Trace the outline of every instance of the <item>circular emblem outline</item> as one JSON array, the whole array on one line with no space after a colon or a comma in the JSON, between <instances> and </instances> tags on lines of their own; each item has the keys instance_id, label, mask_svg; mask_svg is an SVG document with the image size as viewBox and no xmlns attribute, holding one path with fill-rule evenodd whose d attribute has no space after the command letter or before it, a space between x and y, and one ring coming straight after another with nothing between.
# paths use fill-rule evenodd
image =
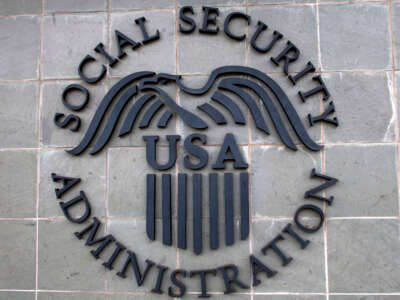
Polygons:
<instances>
[{"instance_id":1,"label":"circular emblem outline","mask_svg":"<svg viewBox=\"0 0 400 300\"><path fill-rule=\"evenodd\" d=\"M80 144L67 152L73 155L78 155L84 152L98 136L89 154L99 153L111 138L124 109L129 101L141 92L145 93L131 106L118 135L123 136L131 132L142 109L148 104L153 103L143 113L138 128L146 129L161 107L168 107L157 123L158 128L166 128L170 119L176 115L188 126L197 130L208 129L208 124L200 115L192 112L179 105L159 86L174 82L181 91L191 95L205 95L219 78L223 77L211 98L214 102L196 106L199 110L217 125L227 125L224 113L213 104L217 103L229 112L236 124L247 124L238 105L222 91L228 91L239 97L246 105L254 121L256 128L268 135L270 131L256 102L245 89L249 89L260 98L283 144L290 149L297 150L276 106L277 102L300 141L310 150L318 151L323 148L312 140L290 100L282 89L271 77L256 69L243 66L223 66L212 71L206 83L201 88L192 88L185 85L179 75L144 71L132 73L119 81L107 92L96 111ZM159 271L152 293L162 294L163 279L168 267L146 260L146 269L141 270L135 253L127 249L110 234L99 238L95 236L102 222L95 217L90 225L74 235L80 239L87 237L85 245L98 247L90 252L97 260L105 248L114 243L115 248L111 256L102 264L111 271L118 256L126 250L128 257L118 276L125 279L128 268L131 264L138 286L142 285L150 269L155 265ZM262 248L261 252L265 255L267 251L274 252L286 267L294 259L285 254L277 244L289 237L296 241L303 250L311 243L299 234L298 229L304 233L316 233L325 223L325 214L321 208L313 204L303 204L294 213L294 223L298 230L294 230L293 224L288 223L282 231ZM167 289L170 297L182 297L186 291L182 278L199 276L201 287L201 297L207 297L206 275L221 273L225 287L225 294L235 293L235 287L246 289L250 288L238 278L239 268L233 263L212 269L187 271L183 269L174 270L170 277L172 285ZM143 33L143 42L137 43L116 29L115 33L118 49L118 59L107 53L102 43L98 44L94 50L105 57L112 69L126 54L122 49L128 45L134 50L139 47L158 40L160 36L159 30L150 36L145 26L145 16L134 20ZM289 74L289 65L298 59L301 51L289 40L286 46L278 56L271 58L272 63L279 67L283 65L283 71L293 85L307 75L316 71L311 61L296 75ZM174 167L180 135L169 135L169 161L163 165L158 163L156 157L156 144L159 136L144 136L147 163L155 170L164 171ZM81 224L91 216L91 204L82 190L78 196L67 202L59 202L62 211L69 222ZM233 161L235 169L247 169L248 165L242 158L233 134L227 133L213 169L218 170L225 169L225 161ZM85 108L90 98L88 89L79 84L71 84L65 88L62 94L62 103L71 111L78 112ZM184 145L188 153L200 161L196 164L185 158L185 167L191 170L199 170L208 163L207 152L194 143L195 139L205 145L207 136L195 133L186 137ZM163 223L169 230L163 230L163 245L172 245L171 214L171 177L164 174L162 178L163 208ZM325 197L325 189L337 183L337 179L312 169L310 178L321 179L323 183L305 192L304 198L322 201L324 206L333 204L333 196ZM248 202L249 174L243 171L240 175L241 217L241 240L247 239L250 220ZM151 240L155 240L155 174L147 174L147 235ZM264 273L269 279L279 272L270 268L252 253L249 258L253 287L261 283L257 273ZM250 44L254 50L261 53L268 53L284 35L274 30L272 42L264 48L257 45L259 35L269 27L259 20ZM204 14L203 25L199 32L205 34L217 34L215 15L219 15L219 8L203 7ZM53 118L56 126L79 132L81 120L76 114L65 115L57 112ZM307 115L310 126L322 122L335 126L339 125L337 117L329 118L336 111L332 100L322 114L317 116ZM331 97L321 75L311 78L320 85L310 90L297 92L304 103L307 98L322 93L325 101ZM233 19L242 18L250 25L251 17L241 12L232 12L225 18L224 33L233 40L243 41L247 36L231 33L230 24ZM65 193L82 180L51 173L53 182L61 182L63 186L55 189L56 197L60 200ZM79 64L78 73L85 82L95 84L104 78L107 69L103 64L100 75L93 77L85 76L85 65L98 61L89 54ZM196 23L189 15L195 13L190 5L180 9L180 20L190 27L178 26L181 34L191 34L196 27ZM202 245L201 223L193 215L194 253L201 254ZM226 245L233 245L233 224L227 224L229 220L233 222L233 205L225 209ZM233 173L224 173L224 189L231 192L225 193L225 207L228 198L233 199ZM317 226L308 226L302 222L300 215L304 211L312 211L319 219ZM72 91L81 91L85 100L79 105L73 105L68 100L68 94ZM186 196L186 174L178 174L178 198ZM193 197L201 193L201 174L193 175ZM210 196L218 193L217 174L210 174ZM72 215L68 209L83 204L85 213L79 217ZM186 224L183 238L178 232L178 247L186 250ZM202 203L194 199L194 208L201 212L197 217L202 218ZM218 249L215 237L210 240L211 249ZM178 217L178 221L187 222L185 210L184 219ZM266 86L269 92L260 86L259 82ZM107 122L101 124L108 112ZM179 184L180 180L185 184L185 188ZM240 77L225 77L234 74ZM218 209L218 204L209 209ZM136 81L138 85L128 86ZM257 83L248 79L255 78Z\"/></svg>"}]
</instances>

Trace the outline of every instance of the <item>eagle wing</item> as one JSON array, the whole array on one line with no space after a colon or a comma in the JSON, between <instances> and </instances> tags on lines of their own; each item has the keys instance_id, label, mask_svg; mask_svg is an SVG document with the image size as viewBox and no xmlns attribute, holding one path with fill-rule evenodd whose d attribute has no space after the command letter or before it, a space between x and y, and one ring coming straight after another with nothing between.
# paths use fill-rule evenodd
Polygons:
<instances>
[{"instance_id":1,"label":"eagle wing","mask_svg":"<svg viewBox=\"0 0 400 300\"><path fill-rule=\"evenodd\" d=\"M143 129L148 127L157 113L163 107L167 108L158 121L157 126L164 129L173 115L179 116L185 124L196 130L203 130L209 127L207 122L197 114L186 109L181 106L165 92L160 83L174 82L183 92L193 95L202 95L208 92L215 84L219 77L224 77L219 83L216 91L212 94L210 103L200 104L197 108L206 114L219 126L227 123L223 113L214 104L224 108L231 114L235 123L241 125L247 124L243 113L237 103L229 95L234 94L247 106L254 121L256 128L266 134L270 133L263 113L259 106L259 102L247 90L251 90L261 101L270 118L275 129L284 145L293 150L297 149L286 127L281 115L278 111L277 103L283 111L291 126L301 142L309 149L315 151L322 149L320 145L316 144L309 136L299 116L288 97L279 85L271 78L262 72L253 68L241 66L223 66L213 71L204 86L197 88L186 87L179 76L161 73L157 75L152 72L136 72L125 77L115 84L103 98L90 123L89 127L80 143L74 148L66 152L77 156L87 149L96 136L106 115L110 111L109 116L90 153L95 154L101 151L111 138L119 120L127 105L134 96L138 96L137 100L132 104L127 113L119 133L120 137L132 132L135 123L142 111L144 111L138 127ZM238 75L241 77L226 77L232 75ZM267 90L271 92L275 99L271 97Z\"/></svg>"}]
</instances>

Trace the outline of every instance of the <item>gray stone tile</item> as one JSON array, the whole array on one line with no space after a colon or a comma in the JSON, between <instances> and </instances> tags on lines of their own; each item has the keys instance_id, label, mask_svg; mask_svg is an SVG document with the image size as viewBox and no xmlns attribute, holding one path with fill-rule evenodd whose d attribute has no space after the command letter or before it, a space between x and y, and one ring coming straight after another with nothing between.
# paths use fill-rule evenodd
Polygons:
<instances>
[{"instance_id":1,"label":"gray stone tile","mask_svg":"<svg viewBox=\"0 0 400 300\"><path fill-rule=\"evenodd\" d=\"M23 290L21 289L31 290L35 288L35 243L36 227L34 221L0 221L2 229L0 232L0 240L7 241L0 244L0 289Z\"/></svg>"},{"instance_id":2,"label":"gray stone tile","mask_svg":"<svg viewBox=\"0 0 400 300\"><path fill-rule=\"evenodd\" d=\"M110 220L108 226L109 232L113 234L121 243L136 254L140 266L142 271L146 264L144 262L147 258L154 262L168 267L170 271L176 268L177 252L175 246L164 246L159 238L153 242L149 240L146 234L146 227L145 220ZM121 256L114 266L115 271L107 272L107 282L108 290L113 291L141 291L150 292L157 277L158 272L156 268L152 267L143 285L138 287L131 268L128 269L125 280L114 274L121 269L127 256ZM162 229L160 220L157 224L157 228ZM164 283L163 290L166 291L166 283ZM175 222L172 227L175 228ZM166 274L166 278L170 276Z\"/></svg>"},{"instance_id":3,"label":"gray stone tile","mask_svg":"<svg viewBox=\"0 0 400 300\"><path fill-rule=\"evenodd\" d=\"M104 300L105 296L103 294L99 294L79 293L74 293L68 292L64 293L60 292L55 293L49 292L41 292L39 293L38 294L38 300L78 300L82 299L93 300Z\"/></svg>"},{"instance_id":4,"label":"gray stone tile","mask_svg":"<svg viewBox=\"0 0 400 300\"><path fill-rule=\"evenodd\" d=\"M398 214L398 203L397 180L395 165L395 147L381 145L375 146L361 145L363 146L348 145L344 146L331 146L326 148L326 174L330 175L339 179L338 183L330 188L326 191L327 195L333 195L335 199L332 205L328 207L327 212L328 216L393 216Z\"/></svg>"},{"instance_id":5,"label":"gray stone tile","mask_svg":"<svg viewBox=\"0 0 400 300\"><path fill-rule=\"evenodd\" d=\"M0 39L2 42L0 46L0 50L2 54L0 61L0 80L38 79L38 75L40 42L40 18L36 16L22 16L20 17L1 18L0 23Z\"/></svg>"},{"instance_id":6,"label":"gray stone tile","mask_svg":"<svg viewBox=\"0 0 400 300\"><path fill-rule=\"evenodd\" d=\"M210 6L212 5L217 6L221 5L222 6L236 5L245 4L245 0L204 0L199 3L199 1L195 0L178 0L178 5L181 6L189 5L196 6Z\"/></svg>"},{"instance_id":7,"label":"gray stone tile","mask_svg":"<svg viewBox=\"0 0 400 300\"><path fill-rule=\"evenodd\" d=\"M193 18L196 22L197 26L194 32L190 34L179 34L178 45L178 73L183 74L209 74L214 69L226 65L245 65L245 41L240 42L230 39L223 31L223 23L226 16L233 11L239 11L244 12L244 8L220 8L220 13L217 19L217 25L219 28L219 32L217 35L199 34L199 29L202 25L202 12L201 8L194 8L195 15ZM232 23L232 31L235 32L242 29L244 21L240 20Z\"/></svg>"},{"instance_id":8,"label":"gray stone tile","mask_svg":"<svg viewBox=\"0 0 400 300\"><path fill-rule=\"evenodd\" d=\"M146 146L142 136L156 135L160 137L159 145L168 145L166 138L166 135L177 135L177 126L176 124L179 117L175 115L169 121L166 128L159 128L157 125L162 116L168 109L168 105L162 100L165 105L155 114L148 127L144 129L138 128L143 118L147 111L156 100L158 98L153 98L152 102L145 105L139 113L137 118L133 125L131 133L125 135L121 137L117 136L134 102L144 95L153 92L139 92L126 107L122 113L119 123L117 124L113 138L109 142L109 146L123 147L128 146L139 146L141 147ZM176 100L176 87L173 83L168 85L158 85L158 87L164 90L172 99ZM111 86L117 83L119 79L112 78L111 82Z\"/></svg>"},{"instance_id":9,"label":"gray stone tile","mask_svg":"<svg viewBox=\"0 0 400 300\"><path fill-rule=\"evenodd\" d=\"M102 11L106 10L107 6L107 0L74 0L70 1L54 0L45 0L44 5L44 9L46 13L63 12L73 12L96 11Z\"/></svg>"},{"instance_id":10,"label":"gray stone tile","mask_svg":"<svg viewBox=\"0 0 400 300\"><path fill-rule=\"evenodd\" d=\"M134 293L136 294L112 294L108 295L108 300L148 300L167 299L168 295L167 294L161 295L149 293L150 294L138 294ZM246 295L230 294L229 296L218 294L211 294L212 299L218 300L222 300L227 298L237 300L250 300L251 296L250 295ZM187 293L183 296L185 300L186 299L190 300L194 300L199 298L199 294L189 294ZM193 280L188 278L187 277L186 281ZM167 289L167 284L166 287Z\"/></svg>"},{"instance_id":11,"label":"gray stone tile","mask_svg":"<svg viewBox=\"0 0 400 300\"><path fill-rule=\"evenodd\" d=\"M210 201L209 196L209 173L217 173L218 177L218 196L220 217L223 218L224 206L224 173L233 173L233 180L234 190L233 194L234 208L234 216L240 216L241 211L240 208L240 192L239 173L244 172L249 172L249 169L233 169L233 162L226 162L224 170L218 170L212 169L212 166L216 161L221 147L210 146L204 148L208 154L208 164L203 168L199 170L192 170L184 167L184 157L189 154L182 148L180 149L178 161L179 173L184 173L188 174L187 181L187 215L190 219L193 215L193 174L202 174L202 198L203 200L202 217L210 217L209 206ZM246 163L250 164L248 150L248 146L238 146L243 159ZM191 161L193 162L196 160L189 156Z\"/></svg>"},{"instance_id":12,"label":"gray stone tile","mask_svg":"<svg viewBox=\"0 0 400 300\"><path fill-rule=\"evenodd\" d=\"M0 15L5 15L5 16L9 15L30 14L40 14L41 10L41 0L14 0L12 1L2 1L0 4Z\"/></svg>"},{"instance_id":13,"label":"gray stone tile","mask_svg":"<svg viewBox=\"0 0 400 300\"><path fill-rule=\"evenodd\" d=\"M111 14L111 28L110 32L111 38L111 53L118 53L117 49L117 45L114 38L114 31L118 30L130 38L137 42L141 42L143 38L140 28L135 23L135 19L145 16L146 20L146 27L149 35L155 34L156 30L159 30L160 36L159 40L154 41L146 45L143 45L133 51L128 47L123 48L127 54L111 71L112 76L125 76L131 73L139 71L150 71L168 73L175 73L176 58L175 41L175 12L172 10L161 10L159 11L141 11L125 13L115 13Z\"/></svg>"},{"instance_id":14,"label":"gray stone tile","mask_svg":"<svg viewBox=\"0 0 400 300\"><path fill-rule=\"evenodd\" d=\"M372 69L383 69L391 67L390 44L388 30L388 9L386 4L375 4L328 5L320 5L320 21L321 53L322 67L326 70Z\"/></svg>"},{"instance_id":15,"label":"gray stone tile","mask_svg":"<svg viewBox=\"0 0 400 300\"><path fill-rule=\"evenodd\" d=\"M234 121L230 113L222 106L210 99L211 97L217 89L216 84L209 92L201 96L196 96L190 95L181 91L179 93L179 104L184 108L197 115L207 123L208 127L207 131L203 132L207 137L207 144L220 145L223 143L224 138L227 133L234 133L234 135L238 144L248 144L249 140L248 134L250 133L247 125L238 125L234 123ZM218 125L207 115L196 107L205 103L208 103L221 112L224 116L226 118L227 124L223 125ZM183 81L186 86L193 87L199 87L204 85L209 77L196 76L194 77L184 77ZM180 118L178 121L178 129L180 134L184 137L186 137L193 133L199 133L199 130L195 130L188 126ZM240 99L231 93L221 91L228 96L238 104L239 107L247 121L247 124L251 121L247 119L248 115L248 108Z\"/></svg>"},{"instance_id":16,"label":"gray stone tile","mask_svg":"<svg viewBox=\"0 0 400 300\"><path fill-rule=\"evenodd\" d=\"M395 111L390 92L392 88L392 73L331 73L329 74L324 74L326 84L331 94L331 98L327 101L333 101L335 105L335 113L339 122L339 127L335 127L328 124L324 125L325 135L325 140L327 143L338 142L393 142L395 138ZM323 103L326 108L328 103Z\"/></svg>"},{"instance_id":17,"label":"gray stone tile","mask_svg":"<svg viewBox=\"0 0 400 300\"><path fill-rule=\"evenodd\" d=\"M1 151L0 154L0 200L1 204L0 209L0 217L9 218L35 217L36 197L36 185L37 153L33 150L20 150L18 151Z\"/></svg>"},{"instance_id":18,"label":"gray stone tile","mask_svg":"<svg viewBox=\"0 0 400 300\"><path fill-rule=\"evenodd\" d=\"M335 300L395 300L399 299L399 296L397 295L392 295L394 296L388 295L362 295L364 296L356 295L330 295L330 299Z\"/></svg>"},{"instance_id":19,"label":"gray stone tile","mask_svg":"<svg viewBox=\"0 0 400 300\"><path fill-rule=\"evenodd\" d=\"M219 237L220 247L216 250L211 250L209 245L209 226L206 218L203 221L203 250L200 256L193 253L193 235L192 226L188 226L188 238L187 242L188 248L187 250L179 250L180 267L187 270L197 270L218 268L230 264L235 264L239 270L239 279L245 284L250 286L250 277L251 271L249 267L249 240L241 241L239 237L239 221L235 221L235 244L230 246L225 245L224 223L219 221ZM223 292L225 288L221 273L218 270L216 277L209 275L207 277L207 291L214 292ZM186 280L187 291L192 292L201 292L199 275ZM237 292L249 292L249 290L237 288Z\"/></svg>"},{"instance_id":20,"label":"gray stone tile","mask_svg":"<svg viewBox=\"0 0 400 300\"><path fill-rule=\"evenodd\" d=\"M19 300L34 300L35 298L35 293L33 292L0 292L0 300L18 299Z\"/></svg>"},{"instance_id":21,"label":"gray stone tile","mask_svg":"<svg viewBox=\"0 0 400 300\"><path fill-rule=\"evenodd\" d=\"M162 8L174 8L175 6L175 1L173 0L157 0L153 1L127 0L111 0L110 3L110 8L113 10L142 9L155 8L153 9Z\"/></svg>"},{"instance_id":22,"label":"gray stone tile","mask_svg":"<svg viewBox=\"0 0 400 300\"><path fill-rule=\"evenodd\" d=\"M320 295L255 295L254 298L256 300L264 299L267 300L322 300L326 299L326 296Z\"/></svg>"},{"instance_id":23,"label":"gray stone tile","mask_svg":"<svg viewBox=\"0 0 400 300\"><path fill-rule=\"evenodd\" d=\"M304 204L304 195L305 191L315 186L315 182L309 178L312 169L321 170L320 166L321 162L320 153L314 153L307 150L299 150L295 152L282 147L268 146L259 146L251 148L251 198L252 214L257 217L264 216L292 216L299 205Z\"/></svg>"},{"instance_id":24,"label":"gray stone tile","mask_svg":"<svg viewBox=\"0 0 400 300\"><path fill-rule=\"evenodd\" d=\"M38 91L38 84L33 82L26 82L22 83L4 83L0 84L0 98L4 108L0 116L0 121L3 125L0 131L0 147L34 147L38 146L37 132L38 130L37 125Z\"/></svg>"},{"instance_id":25,"label":"gray stone tile","mask_svg":"<svg viewBox=\"0 0 400 300\"><path fill-rule=\"evenodd\" d=\"M165 299L169 296L166 294L162 295L151 293L142 294L138 293L130 294L121 294L117 293L119 294L110 294L107 296L107 300L155 300L163 298ZM188 297L186 294L184 297Z\"/></svg>"},{"instance_id":26,"label":"gray stone tile","mask_svg":"<svg viewBox=\"0 0 400 300\"><path fill-rule=\"evenodd\" d=\"M130 149L111 149L109 161L110 165L108 205L109 209L109 215L116 217L144 217L146 214L146 174L158 174L156 182L158 190L161 190L161 173L151 168L146 161L146 148L132 148ZM168 148L158 148L159 162L162 163L168 160ZM175 191L174 187L175 177L175 168L165 172L174 174L172 180L173 196ZM161 205L157 205L157 216L161 217ZM157 203L161 203L161 193L157 193ZM173 213L175 216L175 206L173 202Z\"/></svg>"},{"instance_id":27,"label":"gray stone tile","mask_svg":"<svg viewBox=\"0 0 400 300\"><path fill-rule=\"evenodd\" d=\"M289 4L307 3L311 3L313 4L317 1L315 0L248 0L248 4L250 5L267 4L284 4L291 5Z\"/></svg>"},{"instance_id":28,"label":"gray stone tile","mask_svg":"<svg viewBox=\"0 0 400 300\"><path fill-rule=\"evenodd\" d=\"M312 241L307 248L301 250L298 243L289 237L282 241L277 245L287 254L294 258L291 263L285 267L283 267L280 259L273 253L267 253L265 257L261 251L262 248L280 232L281 232L289 221L281 220L257 220L253 222L253 254L265 264L278 272L274 277L267 279L263 274L258 276L261 281L260 285L254 288L254 292L275 292L318 293L325 292L325 280L324 251L323 234L321 230L314 234L305 236L294 227L294 230L305 239Z\"/></svg>"},{"instance_id":29,"label":"gray stone tile","mask_svg":"<svg viewBox=\"0 0 400 300\"><path fill-rule=\"evenodd\" d=\"M360 0L354 1L350 0L336 0L335 3L342 4L353 4L355 2L378 2L382 3L385 1L380 0L376 0L372 1L368 0ZM322 4L332 4L332 1L328 0L320 0L319 2ZM394 0L391 2L395 2L399 0Z\"/></svg>"},{"instance_id":30,"label":"gray stone tile","mask_svg":"<svg viewBox=\"0 0 400 300\"><path fill-rule=\"evenodd\" d=\"M84 191L92 207L92 215L99 217L104 216L105 212L105 199L106 153L88 157L84 155L79 157L70 155L62 149L42 149L41 154L41 160L39 194L40 198L39 203L39 217L46 217L64 216L58 203L60 201L67 201L77 196L80 191ZM54 183L51 178L51 172L61 176L81 178L81 182L63 195L62 199L58 200L53 189L63 186L61 183ZM82 208L77 208L71 209L71 213L82 215Z\"/></svg>"},{"instance_id":31,"label":"gray stone tile","mask_svg":"<svg viewBox=\"0 0 400 300\"><path fill-rule=\"evenodd\" d=\"M245 294L234 293L227 295L223 294L219 294L221 293L220 291L218 295L217 293L210 292L210 297L213 299L218 300L222 300L227 298L235 300L249 300L251 299L251 295ZM199 298L200 294L201 293L197 293L195 294L187 294L184 296L186 300L187 299L194 300ZM242 290L245 292L250 292L248 291ZM200 282L199 284L199 290L200 288ZM192 279L190 280L194 280L196 279Z\"/></svg>"},{"instance_id":32,"label":"gray stone tile","mask_svg":"<svg viewBox=\"0 0 400 300\"><path fill-rule=\"evenodd\" d=\"M393 2L392 0L392 6L391 10L392 16L392 31L393 37L392 35L393 40L395 60L395 67L398 68L400 67L400 32L399 28L400 24L400 2Z\"/></svg>"},{"instance_id":33,"label":"gray stone tile","mask_svg":"<svg viewBox=\"0 0 400 300\"><path fill-rule=\"evenodd\" d=\"M92 118L97 110L98 106L106 93L106 85L87 86L80 81L49 81L42 83L41 120L41 138L40 136L41 145L56 147L74 147L78 145L82 139L88 128ZM90 94L89 101L87 105L82 111L76 112L70 110L63 105L61 97L63 91L69 84L80 84L86 87ZM63 113L66 117L70 114L74 114L81 118L81 124L78 132L73 132L68 128L70 127L62 128L57 127L54 123L54 117L56 113ZM79 92L71 92L68 98L74 104L79 105L83 100L83 95Z\"/></svg>"},{"instance_id":34,"label":"gray stone tile","mask_svg":"<svg viewBox=\"0 0 400 300\"><path fill-rule=\"evenodd\" d=\"M38 277L38 289L59 290L81 290L79 291L89 290L104 291L104 267L90 253L91 247L84 246L85 241L77 239L73 233L82 230L88 223L80 225L73 225L65 220L55 220L51 221L39 221L39 257L38 266L39 270ZM101 230L97 232L100 234Z\"/></svg>"},{"instance_id":35,"label":"gray stone tile","mask_svg":"<svg viewBox=\"0 0 400 300\"><path fill-rule=\"evenodd\" d=\"M307 77L297 82L295 87L283 74L274 74L269 76L281 87L288 97L291 102L310 137L317 143L320 143L321 139L321 125L317 123L312 126L310 126L308 119L308 114L319 115L321 111L321 96L316 95L310 98L304 103L301 100L298 94L298 91L307 91L315 87L316 83L312 80L312 76ZM264 105L262 104L260 98L260 106L263 107L262 111L264 115L264 118L271 134L268 135L262 131L257 129L253 120L249 121L250 126L251 144L271 144L284 145L280 138ZM283 122L294 143L302 145L300 141L286 116L279 105L275 104L275 106L280 114ZM277 98L272 94L268 88L264 88L273 100L273 101Z\"/></svg>"},{"instance_id":36,"label":"gray stone tile","mask_svg":"<svg viewBox=\"0 0 400 300\"><path fill-rule=\"evenodd\" d=\"M400 113L400 109L399 105L400 101L400 93L397 91L400 91L400 72L395 72L395 79L396 91L397 99L395 99L395 100L397 104L397 119L399 125L400 123L400 117L399 119Z\"/></svg>"},{"instance_id":37,"label":"gray stone tile","mask_svg":"<svg viewBox=\"0 0 400 300\"><path fill-rule=\"evenodd\" d=\"M271 51L265 54L261 54L257 52L249 45L249 66L254 67L266 72L283 72L283 63L277 66L271 62L270 57L275 57L285 49L287 41L290 40L300 50L301 54L297 61L289 64L289 72L296 72L302 70L308 61L311 61L317 68L318 64L318 51L316 13L315 6L305 6L300 5L296 6L275 6L249 7L248 14L252 17L253 23L249 31L250 38L257 29L256 25L258 20L263 22L270 28L258 37L258 45L267 45L271 40L273 31L277 30L285 36L279 42L275 44Z\"/></svg>"},{"instance_id":38,"label":"gray stone tile","mask_svg":"<svg viewBox=\"0 0 400 300\"><path fill-rule=\"evenodd\" d=\"M329 286L330 292L351 293L383 293L398 292L398 286L399 271L400 259L398 255L400 246L399 239L399 220L333 220L328 222L328 244Z\"/></svg>"},{"instance_id":39,"label":"gray stone tile","mask_svg":"<svg viewBox=\"0 0 400 300\"><path fill-rule=\"evenodd\" d=\"M43 18L43 63L42 72L43 78L66 78L78 77L78 66L82 59L88 54L95 55L94 49L99 42L105 43L106 39L106 32L105 28L106 18L104 14L80 14L78 15L59 15L47 16ZM71 43L71 40L76 40L78 36L79 42ZM98 64L92 64L97 66L94 72L98 72ZM105 63L102 58L100 58L101 63Z\"/></svg>"}]
</instances>

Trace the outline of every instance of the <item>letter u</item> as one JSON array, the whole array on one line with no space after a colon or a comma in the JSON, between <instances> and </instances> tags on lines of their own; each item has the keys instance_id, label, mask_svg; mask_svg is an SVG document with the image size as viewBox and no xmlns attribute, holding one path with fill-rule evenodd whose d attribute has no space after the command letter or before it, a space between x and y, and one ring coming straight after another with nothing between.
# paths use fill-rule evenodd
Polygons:
<instances>
[{"instance_id":1,"label":"letter u","mask_svg":"<svg viewBox=\"0 0 400 300\"><path fill-rule=\"evenodd\" d=\"M180 135L167 135L167 139L169 143L169 158L166 164L161 165L157 163L156 148L156 144L159 138L158 136L143 136L143 138L146 143L146 158L149 165L155 169L160 171L167 170L173 167L176 161L177 157L177 143L180 139Z\"/></svg>"}]
</instances>

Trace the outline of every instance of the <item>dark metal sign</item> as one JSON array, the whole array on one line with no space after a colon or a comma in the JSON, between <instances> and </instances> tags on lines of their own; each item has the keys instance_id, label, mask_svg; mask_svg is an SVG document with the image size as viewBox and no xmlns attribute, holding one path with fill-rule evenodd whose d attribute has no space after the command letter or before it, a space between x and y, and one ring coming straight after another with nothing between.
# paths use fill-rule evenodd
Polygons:
<instances>
[{"instance_id":1,"label":"dark metal sign","mask_svg":"<svg viewBox=\"0 0 400 300\"><path fill-rule=\"evenodd\" d=\"M205 246L217 252L221 244L234 247L236 234L243 240L248 239L250 227L248 163L242 155L233 133L234 127L246 125L246 112L241 109L238 101L245 105L256 128L265 135L276 134L285 146L293 151L297 150L292 134L310 151L318 151L322 149L309 135L304 121L297 112L293 102L277 82L263 72L247 66L220 66L210 72L210 76L202 87L187 86L179 75L141 71L130 74L118 81L105 95L98 106L79 144L66 152L73 155L97 154L103 150L116 133L120 139L136 130L142 135L146 150L146 162L155 171L143 175L146 179L146 233L150 241L160 240L164 245L190 250L200 256ZM132 268L134 278L138 286L144 285L148 272L157 272L157 281L148 285L151 292L159 294L166 292L170 297L183 297L186 292L185 280L196 277L200 286L200 298L209 297L207 290L207 278L220 275L225 287L225 294L261 284L262 272L268 279L279 273L263 263L261 255L250 255L249 264L252 274L252 280L240 278L238 267L232 262L210 269L187 270L183 269L169 270L168 266L155 263L149 259L140 257L110 233L102 236L98 232L102 224L98 217L91 218L91 204L84 191L76 191L81 179L53 173L51 177L54 182L61 184L55 191L61 209L70 223L85 224L75 235L78 239L86 239L85 246L94 246L90 252L97 259L101 258L104 267L112 271L116 260L124 261L123 266L115 272L118 277L125 278L128 269ZM299 205L292 222L287 224L278 235L266 243L260 251L262 255L273 254L281 261L284 268L294 259L279 247L287 239L293 239L304 251L310 244L305 235L317 232L324 225L325 213L317 203L333 205L333 196L325 197L325 190L336 183L338 179L311 169L311 179L317 180L315 188L305 191L304 198L309 199L310 203ZM300 57L300 51L293 42L287 41L286 45L277 56L271 57L271 61L277 68L281 68L294 87L299 80L313 80L315 87L307 91L298 91L300 103L322 97L326 102L331 96L320 74L310 77L316 70L310 61L295 75L289 75L289 67ZM56 126L76 132L80 129L81 120L78 113L85 108L90 100L90 92L81 84L71 84L64 89L61 99L66 108L74 112L68 115L56 113L53 120ZM161 38L160 32L149 33L146 28L146 19L142 17L135 20L142 33L142 41L138 43L120 31L115 31L115 42L119 51L116 57L106 51L101 42L93 50L108 60L110 68L114 68L127 55L125 48L136 49ZM78 72L82 80L91 85L101 81L107 73L107 68L88 53L78 66ZM174 85L183 93L201 97L215 88L209 99L192 110L176 102L164 89L164 85ZM251 47L256 51L265 54L278 45L277 41L283 38L283 34L274 30L271 41L259 40L260 34L268 29L267 25L258 20L256 32L249 38ZM173 177L168 171L175 166L181 143L186 154L184 160L184 168L193 173L180 172L177 177L177 231L173 231L172 225ZM146 130L153 121L162 133L174 116L196 131L188 136L172 135L146 135ZM227 130L215 161L209 161L209 155L206 149L208 128L213 123L219 126L225 126ZM203 7L203 21L198 31L203 34L216 35L219 31L216 20L219 14L218 8ZM338 126L334 102L330 101L322 114L309 113L308 127L322 121L331 126ZM198 26L192 17L194 13L192 6L181 7L179 30L181 34L191 34ZM230 25L234 19L241 18L251 25L251 17L241 12L233 12L226 17L224 23L224 34L239 43L246 38L246 34L238 35L231 32ZM208 197L209 241L203 239L203 201ZM164 138L168 146L168 160L164 163L159 163L157 143ZM301 217L304 211L310 211L319 220L315 226L307 225ZM78 105L70 104L68 96L72 90L83 94L83 101ZM100 65L100 73L93 77L86 76L86 66L91 63ZM156 232L156 206L161 206L162 231ZM234 207L239 207L239 233L235 234L234 217ZM226 172L226 162L231 162L240 173ZM81 206L84 212L79 216L71 214L71 208ZM192 246L188 242L188 225L193 227ZM211 165L212 172L205 175L198 171ZM106 248L114 249L110 257L101 256ZM188 218L189 200L192 204L192 217ZM227 119L228 114L236 124L228 124ZM67 201L66 192L76 195ZM157 203L156 193L161 194L161 203ZM274 128L267 127L267 118L271 121ZM156 189L157 181L161 182L161 191ZM223 233L220 233L220 221L223 220ZM219 211L219 203L223 203L224 211ZM208 190L204 189L204 181L208 181ZM239 194L235 194L235 186L239 187ZM118 124L121 124L119 132L115 132ZM223 191L222 200L219 195L219 190ZM189 194L189 182L193 185ZM166 278L170 278L168 287Z\"/></svg>"}]
</instances>

